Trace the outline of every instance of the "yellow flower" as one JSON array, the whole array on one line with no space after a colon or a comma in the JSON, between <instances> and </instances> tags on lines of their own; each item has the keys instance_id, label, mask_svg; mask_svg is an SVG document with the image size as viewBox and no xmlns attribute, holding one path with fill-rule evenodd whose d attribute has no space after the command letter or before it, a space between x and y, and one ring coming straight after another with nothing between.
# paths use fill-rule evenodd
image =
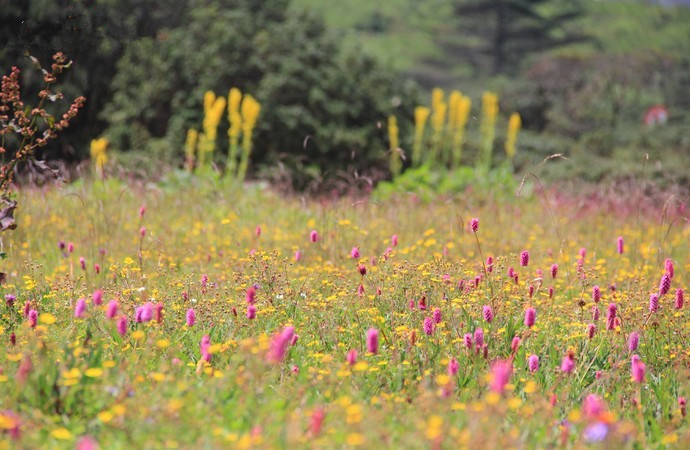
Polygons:
<instances>
[{"instance_id":1,"label":"yellow flower","mask_svg":"<svg viewBox=\"0 0 690 450\"><path fill-rule=\"evenodd\" d=\"M51 434L55 439L62 440L69 440L73 438L73 436L71 432L65 428L63 426L52 431Z\"/></svg>"},{"instance_id":2,"label":"yellow flower","mask_svg":"<svg viewBox=\"0 0 690 450\"><path fill-rule=\"evenodd\" d=\"M56 322L56 320L55 316L49 313L44 313L39 316L39 321L44 324L48 325L52 324Z\"/></svg>"},{"instance_id":3,"label":"yellow flower","mask_svg":"<svg viewBox=\"0 0 690 450\"><path fill-rule=\"evenodd\" d=\"M364 444L365 443L365 439L363 435L359 433L351 433L346 436L346 444L350 446L359 446Z\"/></svg>"},{"instance_id":4,"label":"yellow flower","mask_svg":"<svg viewBox=\"0 0 690 450\"><path fill-rule=\"evenodd\" d=\"M103 370L100 368L90 368L85 371L85 375L90 378L97 378L103 375Z\"/></svg>"}]
</instances>

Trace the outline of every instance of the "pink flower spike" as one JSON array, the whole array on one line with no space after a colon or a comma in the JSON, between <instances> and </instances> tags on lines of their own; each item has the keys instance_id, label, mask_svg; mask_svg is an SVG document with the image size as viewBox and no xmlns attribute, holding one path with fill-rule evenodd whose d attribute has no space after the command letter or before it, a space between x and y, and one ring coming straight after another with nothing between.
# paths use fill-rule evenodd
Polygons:
<instances>
[{"instance_id":1,"label":"pink flower spike","mask_svg":"<svg viewBox=\"0 0 690 450\"><path fill-rule=\"evenodd\" d=\"M491 369L491 379L489 387L490 387L491 391L502 394L512 375L512 363L509 361L505 361L499 360L494 363Z\"/></svg>"},{"instance_id":2,"label":"pink flower spike","mask_svg":"<svg viewBox=\"0 0 690 450\"><path fill-rule=\"evenodd\" d=\"M316 230L312 230L310 233L310 240L312 243L316 243L318 240L318 233Z\"/></svg>"},{"instance_id":3,"label":"pink flower spike","mask_svg":"<svg viewBox=\"0 0 690 450\"><path fill-rule=\"evenodd\" d=\"M352 349L348 351L346 355L346 359L349 365L353 366L357 361L357 351L354 349Z\"/></svg>"},{"instance_id":4,"label":"pink flower spike","mask_svg":"<svg viewBox=\"0 0 690 450\"><path fill-rule=\"evenodd\" d=\"M525 311L525 315L524 322L526 327L530 328L534 326L536 319L536 311L534 308L530 307Z\"/></svg>"},{"instance_id":5,"label":"pink flower spike","mask_svg":"<svg viewBox=\"0 0 690 450\"><path fill-rule=\"evenodd\" d=\"M80 298L77 302L75 306L74 313L74 317L77 318L82 318L85 312L86 308L86 301L84 298Z\"/></svg>"},{"instance_id":6,"label":"pink flower spike","mask_svg":"<svg viewBox=\"0 0 690 450\"><path fill-rule=\"evenodd\" d=\"M116 315L118 310L118 303L116 300L112 300L108 303L106 313L106 318L111 319L115 318Z\"/></svg>"},{"instance_id":7,"label":"pink flower spike","mask_svg":"<svg viewBox=\"0 0 690 450\"><path fill-rule=\"evenodd\" d=\"M378 347L379 343L378 339L379 335L379 331L374 328L370 328L366 334L366 343L368 352L374 354L378 354Z\"/></svg>"},{"instance_id":8,"label":"pink flower spike","mask_svg":"<svg viewBox=\"0 0 690 450\"><path fill-rule=\"evenodd\" d=\"M188 327L193 327L196 323L196 316L195 312L193 308L191 308L187 310L186 315L186 323Z\"/></svg>"},{"instance_id":9,"label":"pink flower spike","mask_svg":"<svg viewBox=\"0 0 690 450\"><path fill-rule=\"evenodd\" d=\"M102 304L103 298L103 291L100 289L98 289L93 292L92 297L93 304L98 306Z\"/></svg>"},{"instance_id":10,"label":"pink flower spike","mask_svg":"<svg viewBox=\"0 0 690 450\"><path fill-rule=\"evenodd\" d=\"M470 227L472 231L472 232L476 233L478 231L479 225L479 219L477 218L472 218L470 223Z\"/></svg>"}]
</instances>

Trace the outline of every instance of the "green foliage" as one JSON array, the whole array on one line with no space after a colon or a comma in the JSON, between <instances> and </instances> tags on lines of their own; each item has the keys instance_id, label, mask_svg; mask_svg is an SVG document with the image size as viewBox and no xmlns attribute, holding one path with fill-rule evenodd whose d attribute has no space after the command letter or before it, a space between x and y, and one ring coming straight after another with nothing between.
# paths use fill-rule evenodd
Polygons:
<instances>
[{"instance_id":1,"label":"green foliage","mask_svg":"<svg viewBox=\"0 0 690 450\"><path fill-rule=\"evenodd\" d=\"M322 20L312 14L289 12L284 0L272 0L258 4L250 1L213 2L190 10L184 25L167 31L164 38L147 38L130 43L120 63L113 83L114 97L102 115L110 123L108 134L115 146L124 149L147 148L151 142L164 141L169 156L180 156L187 128L200 125L203 93L208 90L223 94L230 86L236 86L244 92L253 92L262 105L262 112L256 129L254 162L306 159L327 171L348 166L364 171L369 167L385 162L385 139L377 125L395 110L410 111L414 96L391 72L383 69L371 58L354 52L342 52L337 39L326 30ZM224 138L227 124L221 121L218 148L227 148ZM143 132L139 137L132 132L133 127Z\"/></svg>"},{"instance_id":2,"label":"green foliage","mask_svg":"<svg viewBox=\"0 0 690 450\"><path fill-rule=\"evenodd\" d=\"M468 191L477 190L494 197L501 198L514 194L518 186L510 164L504 163L492 169L487 172L466 166L450 170L443 168L431 167L427 164L417 168L410 168L393 180L379 183L373 193L374 198L381 200L386 200L400 194L413 194L425 201L430 201L439 195L446 196L451 196L464 193Z\"/></svg>"}]
</instances>

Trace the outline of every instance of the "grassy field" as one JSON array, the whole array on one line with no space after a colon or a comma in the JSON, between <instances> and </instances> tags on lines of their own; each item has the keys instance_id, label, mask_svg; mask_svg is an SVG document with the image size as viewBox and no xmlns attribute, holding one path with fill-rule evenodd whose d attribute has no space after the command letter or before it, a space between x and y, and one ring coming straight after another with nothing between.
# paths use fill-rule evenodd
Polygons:
<instances>
[{"instance_id":1,"label":"grassy field","mask_svg":"<svg viewBox=\"0 0 690 450\"><path fill-rule=\"evenodd\" d=\"M640 214L635 204L587 209L552 194L497 202L476 195L421 205L412 197L381 203L345 199L330 204L283 198L256 188L214 187L193 180L184 187L151 186L141 191L115 182L22 192L19 196L18 229L4 234L6 283L2 287L0 375L0 448L63 448L98 443L104 448L250 448L390 446L398 448L575 447L602 440L610 448L681 447L690 437L683 399L690 395L688 306L679 307L677 290L688 286L690 227L673 207ZM665 273L671 286L658 300L658 308L650 312L650 294L658 294Z\"/></svg>"}]
</instances>

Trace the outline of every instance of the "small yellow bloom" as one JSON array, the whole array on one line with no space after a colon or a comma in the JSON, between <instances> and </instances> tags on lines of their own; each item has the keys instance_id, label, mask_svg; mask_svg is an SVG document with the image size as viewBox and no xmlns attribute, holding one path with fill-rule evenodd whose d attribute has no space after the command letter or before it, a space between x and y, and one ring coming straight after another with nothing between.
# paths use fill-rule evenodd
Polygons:
<instances>
[{"instance_id":1,"label":"small yellow bloom","mask_svg":"<svg viewBox=\"0 0 690 450\"><path fill-rule=\"evenodd\" d=\"M55 316L49 313L44 313L39 316L39 321L44 324L48 325L52 324L56 322L56 320Z\"/></svg>"},{"instance_id":2,"label":"small yellow bloom","mask_svg":"<svg viewBox=\"0 0 690 450\"><path fill-rule=\"evenodd\" d=\"M97 378L103 375L103 370L100 368L90 368L85 371L85 375L90 378Z\"/></svg>"},{"instance_id":3,"label":"small yellow bloom","mask_svg":"<svg viewBox=\"0 0 690 450\"><path fill-rule=\"evenodd\" d=\"M63 426L52 431L51 434L55 439L62 440L69 440L73 438L73 436L71 432L65 428Z\"/></svg>"}]
</instances>

